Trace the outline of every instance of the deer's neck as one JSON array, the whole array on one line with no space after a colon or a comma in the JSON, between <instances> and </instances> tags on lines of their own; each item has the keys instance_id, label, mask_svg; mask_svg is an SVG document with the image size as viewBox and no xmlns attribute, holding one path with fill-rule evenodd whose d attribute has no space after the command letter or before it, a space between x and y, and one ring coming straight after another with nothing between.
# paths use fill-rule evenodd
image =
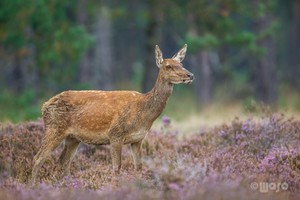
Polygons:
<instances>
[{"instance_id":1,"label":"deer's neck","mask_svg":"<svg viewBox=\"0 0 300 200\"><path fill-rule=\"evenodd\" d=\"M159 74L153 89L149 92L146 95L146 104L148 116L152 122L153 119L153 121L161 114L165 107L168 99L172 93L173 89L173 84L170 83L163 79L160 73Z\"/></svg>"}]
</instances>

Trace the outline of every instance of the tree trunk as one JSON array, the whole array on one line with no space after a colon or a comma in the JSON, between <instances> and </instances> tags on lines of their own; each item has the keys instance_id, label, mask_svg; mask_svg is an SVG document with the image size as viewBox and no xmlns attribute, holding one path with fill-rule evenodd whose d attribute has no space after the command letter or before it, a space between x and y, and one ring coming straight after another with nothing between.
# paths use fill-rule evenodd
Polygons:
<instances>
[{"instance_id":1,"label":"tree trunk","mask_svg":"<svg viewBox=\"0 0 300 200\"><path fill-rule=\"evenodd\" d=\"M14 62L13 61L13 66L11 74L11 78L10 80L12 84L9 84L12 86L12 90L16 93L20 93L22 92L24 88L23 79L23 75L22 70L20 64L19 58L16 58Z\"/></svg>"},{"instance_id":2,"label":"tree trunk","mask_svg":"<svg viewBox=\"0 0 300 200\"><path fill-rule=\"evenodd\" d=\"M300 72L300 0L294 0L292 6L292 19L291 24L292 22L291 29L291 38L287 38L291 41L290 52L289 50L290 60L290 64L293 68L292 80L293 79L296 87L300 89L300 78L299 80Z\"/></svg>"},{"instance_id":3,"label":"tree trunk","mask_svg":"<svg viewBox=\"0 0 300 200\"><path fill-rule=\"evenodd\" d=\"M254 74L254 85L256 98L260 101L269 105L274 106L277 100L277 86L276 61L276 49L274 40L272 36L266 36L259 41L259 45L266 50L264 55L260 57L254 58L254 62L252 62L252 67ZM270 14L258 20L255 24L256 24L255 28L258 32L269 26L273 20L273 16Z\"/></svg>"},{"instance_id":4,"label":"tree trunk","mask_svg":"<svg viewBox=\"0 0 300 200\"><path fill-rule=\"evenodd\" d=\"M158 0L151 0L153 1L149 1L149 17L147 25L145 32L146 37L145 48L144 71L142 87L143 92L147 92L151 90L154 85L158 71L158 69L156 66L154 50L155 49L155 45L160 43L160 36L159 32L160 26L160 19L161 15L160 10L160 5Z\"/></svg>"},{"instance_id":5,"label":"tree trunk","mask_svg":"<svg viewBox=\"0 0 300 200\"><path fill-rule=\"evenodd\" d=\"M145 55L144 68L143 83L142 88L143 92L147 92L150 91L153 86L155 81L155 77L158 70L157 71L155 60L154 51L155 43L152 41L155 41L156 36L155 35L155 31L157 28L157 24L156 22L151 20L153 22L149 22L148 27L147 25L146 35L147 39L145 46Z\"/></svg>"},{"instance_id":6,"label":"tree trunk","mask_svg":"<svg viewBox=\"0 0 300 200\"><path fill-rule=\"evenodd\" d=\"M8 73L7 82L10 87L14 93L19 94L23 92L24 90L28 89L32 89L36 91L38 91L39 87L38 80L38 74L37 65L36 65L34 60L35 58L35 54L34 47L23 48L21 55L15 55L13 60L9 62L12 67L11 66L11 71Z\"/></svg>"},{"instance_id":7,"label":"tree trunk","mask_svg":"<svg viewBox=\"0 0 300 200\"><path fill-rule=\"evenodd\" d=\"M114 70L119 72L114 74L114 78L115 82L120 84L121 88L127 88L129 83L132 81L133 71L134 62L135 62L139 55L137 51L137 46L139 42L138 35L138 29L136 21L131 19L135 19L139 10L139 3L135 0L128 0L127 2L126 9L131 11L126 14L126 18L122 18L116 26L117 26L115 30L116 35L115 36L114 41L116 41L114 45L119 54L114 66ZM122 33L122 37L120 37L120 32Z\"/></svg>"},{"instance_id":8,"label":"tree trunk","mask_svg":"<svg viewBox=\"0 0 300 200\"><path fill-rule=\"evenodd\" d=\"M37 66L35 61L36 55L35 47L31 45L32 46L27 48L28 54L26 56L19 58L19 62L21 67L21 73L23 78L22 79L23 89L32 89L35 91L39 91L40 88L38 87L40 86L38 82L39 82L38 71Z\"/></svg>"},{"instance_id":9,"label":"tree trunk","mask_svg":"<svg viewBox=\"0 0 300 200\"><path fill-rule=\"evenodd\" d=\"M80 61L79 67L79 71L78 78L80 83L85 83L89 82L90 78L91 70L91 65L89 57L89 51L88 51L84 53ZM78 0L78 12L77 19L78 23L86 27L86 24L88 19L86 7L87 1L85 0Z\"/></svg>"},{"instance_id":10,"label":"tree trunk","mask_svg":"<svg viewBox=\"0 0 300 200\"><path fill-rule=\"evenodd\" d=\"M24 46L19 48L16 48L12 51L6 51L4 48L0 47L0 54L1 52L0 61L0 66L4 66L0 72L1 73L0 78L1 79L0 84L2 83L8 87L13 93L18 94L22 93L25 89L32 89L38 91L39 87L38 80L38 67L36 63L36 50L35 46L31 44L31 45ZM26 34L31 34L30 28L28 27ZM32 35L26 35L29 39Z\"/></svg>"},{"instance_id":11,"label":"tree trunk","mask_svg":"<svg viewBox=\"0 0 300 200\"><path fill-rule=\"evenodd\" d=\"M208 104L212 99L212 81L211 68L210 55L209 57L210 52L207 50L202 49L204 50L198 50L197 54L192 55L191 62L192 67L195 78L194 84L195 91L199 104L204 106ZM199 37L198 31L195 22L195 16L190 13L187 15L187 19L190 27L189 34L194 37Z\"/></svg>"},{"instance_id":12,"label":"tree trunk","mask_svg":"<svg viewBox=\"0 0 300 200\"><path fill-rule=\"evenodd\" d=\"M198 53L192 56L191 60L192 70L195 76L194 86L198 101L201 105L204 105L209 104L212 98L212 85L211 68L209 56L209 52L207 51L199 51Z\"/></svg>"},{"instance_id":13,"label":"tree trunk","mask_svg":"<svg viewBox=\"0 0 300 200\"><path fill-rule=\"evenodd\" d=\"M95 32L94 32L96 40L93 61L94 59L93 72L93 77L94 87L105 90L110 90L113 88L112 79L112 67L113 63L112 56L112 52L111 29L111 21L109 17L110 13L109 8L105 7L102 7L96 22L95 27Z\"/></svg>"}]
</instances>

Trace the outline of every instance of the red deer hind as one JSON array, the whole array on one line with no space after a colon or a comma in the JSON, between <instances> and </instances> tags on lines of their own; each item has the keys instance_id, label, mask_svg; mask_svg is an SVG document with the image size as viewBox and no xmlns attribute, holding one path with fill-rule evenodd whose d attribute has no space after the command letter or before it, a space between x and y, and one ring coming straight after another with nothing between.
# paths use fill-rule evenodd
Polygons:
<instances>
[{"instance_id":1,"label":"red deer hind","mask_svg":"<svg viewBox=\"0 0 300 200\"><path fill-rule=\"evenodd\" d=\"M152 125L154 121L162 112L166 105L168 99L172 92L174 84L189 83L193 82L193 74L186 70L181 63L185 56L188 45L184 45L171 59L164 59L160 48L156 45L155 51L156 61L159 71L156 82L152 90L146 94L142 94L135 91L99 91L95 90L79 91L65 91L53 97L45 103L42 108L42 113L45 126L45 135L38 153L34 157L31 182L34 183L38 172L43 163L53 150L57 147L65 140L64 148L60 156L59 161L65 174L69 174L70 164L80 143L103 145L104 144L110 144L113 170L118 173L121 166L121 153L123 144L130 144L134 162L135 169L141 169L142 165L141 160L141 148L142 142Z\"/></svg>"}]
</instances>

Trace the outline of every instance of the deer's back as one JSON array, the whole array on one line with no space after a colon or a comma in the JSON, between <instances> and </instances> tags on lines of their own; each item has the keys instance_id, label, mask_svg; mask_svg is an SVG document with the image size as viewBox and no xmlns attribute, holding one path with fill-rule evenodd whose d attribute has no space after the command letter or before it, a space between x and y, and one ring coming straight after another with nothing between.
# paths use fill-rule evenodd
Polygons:
<instances>
[{"instance_id":1,"label":"deer's back","mask_svg":"<svg viewBox=\"0 0 300 200\"><path fill-rule=\"evenodd\" d=\"M128 91L66 91L55 96L50 99L43 105L42 110L43 118L46 126L54 126L62 128L68 128L79 129L89 131L105 131L112 128L119 128L116 126L127 126L125 127L118 127L126 130L130 124L134 125L134 121L140 109L138 105L143 96L142 94L136 92Z\"/></svg>"}]
</instances>

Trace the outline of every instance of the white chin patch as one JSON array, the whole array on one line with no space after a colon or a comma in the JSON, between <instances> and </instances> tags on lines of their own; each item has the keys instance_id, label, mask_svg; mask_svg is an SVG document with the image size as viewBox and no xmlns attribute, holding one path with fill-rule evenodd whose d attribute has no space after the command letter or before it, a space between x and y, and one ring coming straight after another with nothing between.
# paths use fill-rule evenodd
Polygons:
<instances>
[{"instance_id":1,"label":"white chin patch","mask_svg":"<svg viewBox=\"0 0 300 200\"><path fill-rule=\"evenodd\" d=\"M172 84L178 84L183 83L187 84L192 82L192 80L184 80L180 81L171 81Z\"/></svg>"},{"instance_id":2,"label":"white chin patch","mask_svg":"<svg viewBox=\"0 0 300 200\"><path fill-rule=\"evenodd\" d=\"M182 83L188 83L186 84L192 83L192 80L188 80Z\"/></svg>"},{"instance_id":3,"label":"white chin patch","mask_svg":"<svg viewBox=\"0 0 300 200\"><path fill-rule=\"evenodd\" d=\"M177 84L184 83L182 81L171 81L172 84Z\"/></svg>"},{"instance_id":4,"label":"white chin patch","mask_svg":"<svg viewBox=\"0 0 300 200\"><path fill-rule=\"evenodd\" d=\"M181 81L171 81L172 84L174 84L187 83L185 84L193 82L192 80L183 80Z\"/></svg>"}]
</instances>

